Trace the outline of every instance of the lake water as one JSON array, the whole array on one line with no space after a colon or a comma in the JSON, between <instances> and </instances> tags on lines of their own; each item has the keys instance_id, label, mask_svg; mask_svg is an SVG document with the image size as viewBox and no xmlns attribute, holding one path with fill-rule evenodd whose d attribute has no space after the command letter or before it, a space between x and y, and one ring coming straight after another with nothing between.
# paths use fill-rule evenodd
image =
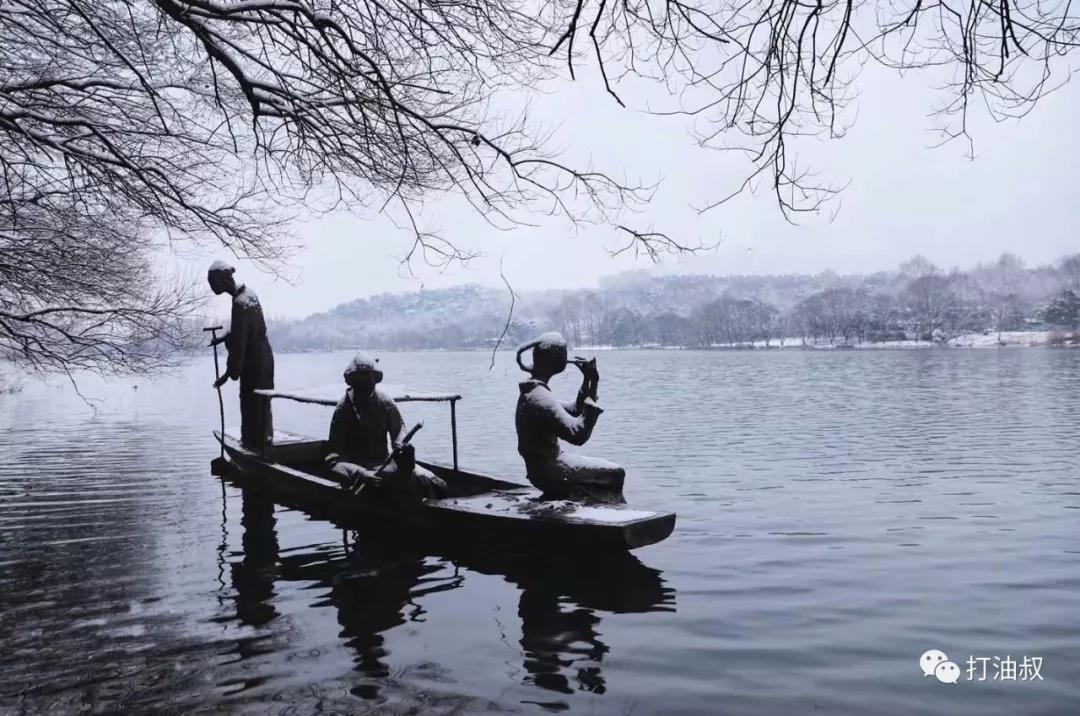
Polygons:
<instances>
[{"instance_id":1,"label":"lake water","mask_svg":"<svg viewBox=\"0 0 1080 716\"><path fill-rule=\"evenodd\" d=\"M80 381L95 413L60 379L0 399L0 711L230 710L255 712L576 713L1077 713L1080 700L1080 350L949 351L739 352L637 351L598 353L604 414L586 452L626 465L628 502L678 512L676 531L668 541L598 565L571 554L540 562L488 544L470 554L429 554L395 544L358 543L337 527L224 486L208 472L218 415L209 356L162 380ZM385 353L387 383L464 393L458 414L462 465L511 479L522 479L512 429L519 374L507 353L491 369L482 353ZM337 394L347 354L279 355L277 386ZM419 454L442 460L450 454L446 406L406 404L405 419L427 421L416 440ZM274 409L277 427L322 436L329 417L327 408L281 404ZM922 675L918 656L930 648L942 649L963 673L955 686ZM994 658L1041 658L1038 679L993 680ZM987 681L967 680L967 661L988 656ZM234 382L226 394L227 423L239 422ZM556 390L570 398L578 385L570 376L557 379Z\"/></svg>"}]
</instances>

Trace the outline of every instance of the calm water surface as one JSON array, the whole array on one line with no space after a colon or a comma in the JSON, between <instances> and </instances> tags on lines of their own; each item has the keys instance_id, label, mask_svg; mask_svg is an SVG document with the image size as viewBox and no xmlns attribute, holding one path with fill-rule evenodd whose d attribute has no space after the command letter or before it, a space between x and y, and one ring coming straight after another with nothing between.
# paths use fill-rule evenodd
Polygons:
<instances>
[{"instance_id":1,"label":"calm water surface","mask_svg":"<svg viewBox=\"0 0 1080 716\"><path fill-rule=\"evenodd\" d=\"M545 561L507 553L493 544L468 554L356 541L337 527L225 486L208 473L217 415L209 356L160 381L80 382L96 413L61 380L0 399L0 712L151 711L522 713L1078 713L1080 702L1080 351L1030 350L987 351L805 352L600 352L602 419L587 452L627 465L629 502L677 511L680 522L669 541L599 565L568 554ZM387 383L464 393L458 417L463 465L513 479L522 478L512 430L518 375L510 355L501 355L493 371L480 353L384 354ZM942 649L965 670L969 656L1042 657L1041 680L941 683L921 675L917 657L930 647ZM347 354L279 355L278 386L336 393ZM403 405L407 420L426 419L417 442L420 453L442 459L450 453L446 407ZM275 411L277 427L321 436L329 417L326 408L280 404ZM230 425L238 421L234 382L225 398ZM561 377L558 390L571 397L577 383Z\"/></svg>"}]
</instances>

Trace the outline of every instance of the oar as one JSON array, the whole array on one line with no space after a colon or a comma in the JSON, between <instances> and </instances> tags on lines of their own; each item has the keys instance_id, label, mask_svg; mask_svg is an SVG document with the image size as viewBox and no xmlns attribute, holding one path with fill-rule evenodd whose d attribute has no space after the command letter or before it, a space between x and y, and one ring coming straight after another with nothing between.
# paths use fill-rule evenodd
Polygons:
<instances>
[{"instance_id":1,"label":"oar","mask_svg":"<svg viewBox=\"0 0 1080 716\"><path fill-rule=\"evenodd\" d=\"M421 420L409 430L401 442L402 446L409 444L414 435L424 426ZM347 489L355 494L359 494L363 489L366 483L361 482L359 478L354 478ZM376 469L374 473L377 478L381 474L388 466L393 459L392 452Z\"/></svg>"},{"instance_id":2,"label":"oar","mask_svg":"<svg viewBox=\"0 0 1080 716\"><path fill-rule=\"evenodd\" d=\"M219 402L219 409L222 441L220 447L220 456L211 461L211 474L219 476L228 473L229 462L224 455L224 447L223 443L225 422L224 424L224 413L223 400L220 386L217 386L217 391ZM215 384L220 378L220 373L216 337L216 331L224 328L219 325L203 328L204 332L209 331L212 335L212 343L214 354L215 376Z\"/></svg>"}]
</instances>

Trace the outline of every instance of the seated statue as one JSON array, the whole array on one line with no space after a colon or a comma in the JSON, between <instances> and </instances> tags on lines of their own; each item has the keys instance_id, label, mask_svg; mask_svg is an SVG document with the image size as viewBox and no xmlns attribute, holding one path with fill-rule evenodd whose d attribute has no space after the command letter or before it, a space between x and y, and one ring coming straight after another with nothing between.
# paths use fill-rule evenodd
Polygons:
<instances>
[{"instance_id":1,"label":"seated statue","mask_svg":"<svg viewBox=\"0 0 1080 716\"><path fill-rule=\"evenodd\" d=\"M334 473L346 483L375 487L387 491L407 493L420 498L443 497L447 491L445 482L423 467L415 464L415 448L410 444L403 444L404 426L401 414L394 401L386 392L375 386L384 377L375 360L363 351L357 353L345 370L344 377L349 388L335 409L331 422L328 442L329 450L326 461ZM376 472L391 454L394 458L380 471ZM388 450L388 436L392 452Z\"/></svg>"},{"instance_id":2,"label":"seated statue","mask_svg":"<svg viewBox=\"0 0 1080 716\"><path fill-rule=\"evenodd\" d=\"M576 446L587 442L602 411L595 402L599 378L595 360L574 359L574 363L582 371L583 382L575 401L565 404L556 399L548 384L550 379L564 370L568 362L566 342L559 333L546 333L517 350L517 363L531 378L520 383L520 394L516 410L516 425L519 451L525 462L528 480L550 499L584 499L623 502L622 491L625 473L622 468L608 461L565 453L560 446L560 439ZM522 363L522 353L532 349L532 367Z\"/></svg>"}]
</instances>

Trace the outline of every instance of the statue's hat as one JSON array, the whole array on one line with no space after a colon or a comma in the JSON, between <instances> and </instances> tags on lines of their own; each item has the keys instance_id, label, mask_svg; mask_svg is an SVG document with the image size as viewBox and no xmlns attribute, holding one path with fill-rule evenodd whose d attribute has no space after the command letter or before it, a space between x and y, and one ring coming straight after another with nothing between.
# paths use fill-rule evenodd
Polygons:
<instances>
[{"instance_id":1,"label":"statue's hat","mask_svg":"<svg viewBox=\"0 0 1080 716\"><path fill-rule=\"evenodd\" d=\"M354 356L345 370L344 375L346 381L354 374L368 373L372 374L376 383L381 382L383 378L383 374L377 365L378 361L365 351L358 351Z\"/></svg>"}]
</instances>

